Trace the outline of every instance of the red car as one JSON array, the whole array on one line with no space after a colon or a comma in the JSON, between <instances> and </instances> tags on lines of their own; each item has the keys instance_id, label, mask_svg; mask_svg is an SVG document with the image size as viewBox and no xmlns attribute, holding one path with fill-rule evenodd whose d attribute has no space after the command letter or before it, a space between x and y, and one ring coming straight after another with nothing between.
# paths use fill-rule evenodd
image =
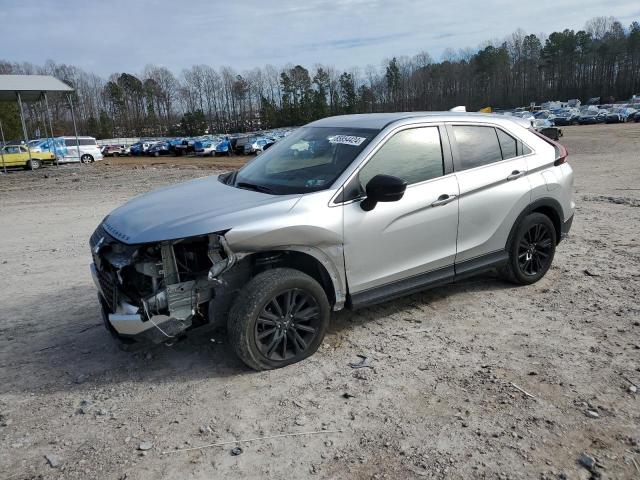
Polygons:
<instances>
[{"instance_id":1,"label":"red car","mask_svg":"<svg viewBox=\"0 0 640 480\"><path fill-rule=\"evenodd\" d=\"M107 157L112 156L116 157L122 155L126 155L126 150L124 146L122 145L108 145L104 147L103 146L102 154L103 152L103 156Z\"/></svg>"}]
</instances>

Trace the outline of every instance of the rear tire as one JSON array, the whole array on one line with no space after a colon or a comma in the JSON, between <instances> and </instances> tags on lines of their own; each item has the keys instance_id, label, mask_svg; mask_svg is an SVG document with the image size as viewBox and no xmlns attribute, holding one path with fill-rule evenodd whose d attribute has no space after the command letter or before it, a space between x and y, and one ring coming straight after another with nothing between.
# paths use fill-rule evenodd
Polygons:
<instances>
[{"instance_id":1,"label":"rear tire","mask_svg":"<svg viewBox=\"0 0 640 480\"><path fill-rule=\"evenodd\" d=\"M85 154L81 156L81 162L86 164L91 163L95 160L94 159L91 155L87 154Z\"/></svg>"},{"instance_id":2,"label":"rear tire","mask_svg":"<svg viewBox=\"0 0 640 480\"><path fill-rule=\"evenodd\" d=\"M528 215L522 220L508 246L509 259L507 264L499 272L509 281L517 284L526 285L532 284L540 280L548 271L554 258L556 243L556 233L553 223L546 215L539 213L533 213Z\"/></svg>"},{"instance_id":3,"label":"rear tire","mask_svg":"<svg viewBox=\"0 0 640 480\"><path fill-rule=\"evenodd\" d=\"M321 285L311 277L297 270L286 268L276 268L258 274L245 285L231 307L227 325L230 342L239 358L248 366L256 370L265 370L279 368L302 360L313 354L322 342L330 319L330 306L325 292Z\"/></svg>"}]
</instances>

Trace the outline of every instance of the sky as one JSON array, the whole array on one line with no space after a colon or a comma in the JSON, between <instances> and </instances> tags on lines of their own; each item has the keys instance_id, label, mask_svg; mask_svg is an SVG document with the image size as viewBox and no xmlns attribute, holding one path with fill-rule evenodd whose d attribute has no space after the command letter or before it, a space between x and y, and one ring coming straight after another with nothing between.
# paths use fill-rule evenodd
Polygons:
<instances>
[{"instance_id":1,"label":"sky","mask_svg":"<svg viewBox=\"0 0 640 480\"><path fill-rule=\"evenodd\" d=\"M626 27L634 20L640 21L640 2L636 0L538 0L531 2L508 0L449 0L441 1L393 0L278 0L192 0L0 0L0 60L26 61L41 65L48 59L77 66L105 77L114 72L140 73L147 64L164 65L176 73L197 64L206 64L214 67L229 66L240 71L271 64L277 66L300 64L309 68L320 63L343 69L379 64L392 56L414 55L424 50L438 61L446 49L476 48L487 40L501 40L519 28L528 33L549 33L566 28L581 29L587 20L596 16L616 16Z\"/></svg>"}]
</instances>

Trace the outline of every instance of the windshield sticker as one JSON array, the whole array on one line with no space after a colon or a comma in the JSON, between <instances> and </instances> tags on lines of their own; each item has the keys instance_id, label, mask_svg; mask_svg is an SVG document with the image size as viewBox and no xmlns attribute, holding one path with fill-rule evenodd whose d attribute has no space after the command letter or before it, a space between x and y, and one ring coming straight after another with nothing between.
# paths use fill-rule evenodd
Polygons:
<instances>
[{"instance_id":1,"label":"windshield sticker","mask_svg":"<svg viewBox=\"0 0 640 480\"><path fill-rule=\"evenodd\" d=\"M322 179L311 179L306 182L305 186L309 188L322 186L323 185L325 184L326 180Z\"/></svg>"},{"instance_id":2,"label":"windshield sticker","mask_svg":"<svg viewBox=\"0 0 640 480\"><path fill-rule=\"evenodd\" d=\"M335 144L342 144L354 146L359 146L367 139L364 137L353 136L343 135L336 135L328 138L329 142Z\"/></svg>"}]
</instances>

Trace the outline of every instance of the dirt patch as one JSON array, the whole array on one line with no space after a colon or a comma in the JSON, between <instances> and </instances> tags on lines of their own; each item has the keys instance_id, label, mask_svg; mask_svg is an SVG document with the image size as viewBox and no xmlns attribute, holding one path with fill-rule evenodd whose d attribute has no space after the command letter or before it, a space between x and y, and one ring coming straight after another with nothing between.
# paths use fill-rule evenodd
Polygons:
<instances>
[{"instance_id":1,"label":"dirt patch","mask_svg":"<svg viewBox=\"0 0 640 480\"><path fill-rule=\"evenodd\" d=\"M611 203L621 205L626 205L634 207L640 206L640 199L628 197L610 196L598 195L594 196L587 195L583 196L583 201L591 201L596 202Z\"/></svg>"},{"instance_id":2,"label":"dirt patch","mask_svg":"<svg viewBox=\"0 0 640 480\"><path fill-rule=\"evenodd\" d=\"M240 156L210 156L202 157L192 156L173 156L151 157L144 156L136 157L109 157L94 164L98 167L161 167L178 168L188 166L211 169L237 169L256 156L252 155L248 156L238 155Z\"/></svg>"},{"instance_id":3,"label":"dirt patch","mask_svg":"<svg viewBox=\"0 0 640 480\"><path fill-rule=\"evenodd\" d=\"M93 165L75 165L0 176L0 232L0 464L1 478L132 479L183 478L550 478L589 478L591 470L608 478L631 478L638 474L640 406L631 386L640 384L640 209L617 203L582 200L584 196L638 197L629 191L640 187L640 124L564 128L564 138L576 176L576 216L570 237L560 245L551 271L539 284L517 288L490 274L359 311L337 313L322 348L309 360L275 372L250 372L235 358L220 332L193 337L170 348L162 346L134 354L120 352L102 325L88 268L91 259L87 244L90 233L109 211L129 198L156 187L217 172L186 159L176 167L104 162ZM323 430L341 432L277 438L234 445L163 455L166 451L232 440ZM367 355L370 368L351 368L362 359L357 355Z\"/></svg>"}]
</instances>

